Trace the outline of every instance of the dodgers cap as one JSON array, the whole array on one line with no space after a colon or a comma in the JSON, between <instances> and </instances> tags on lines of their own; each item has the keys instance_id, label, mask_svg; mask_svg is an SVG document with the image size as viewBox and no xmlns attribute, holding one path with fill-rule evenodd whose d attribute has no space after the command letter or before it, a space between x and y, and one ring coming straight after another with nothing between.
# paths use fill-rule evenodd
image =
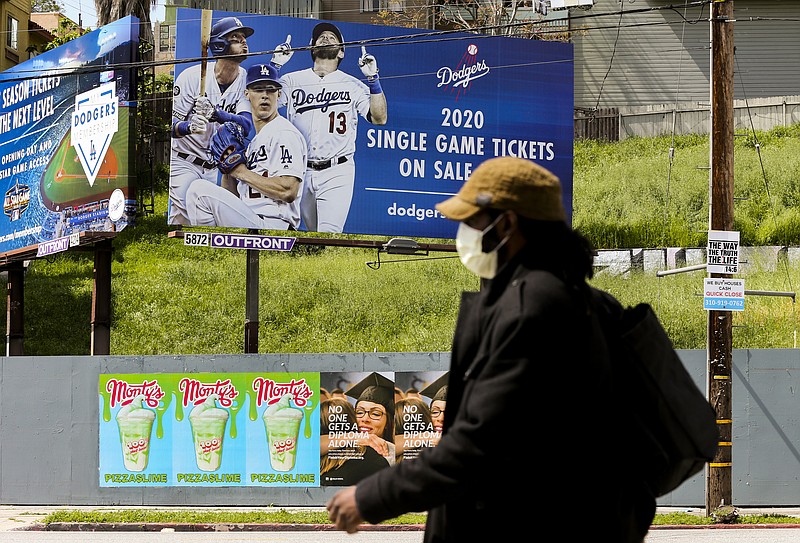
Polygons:
<instances>
[{"instance_id":1,"label":"dodgers cap","mask_svg":"<svg viewBox=\"0 0 800 543\"><path fill-rule=\"evenodd\" d=\"M257 64L248 68L247 72L246 85L248 87L257 82L264 82L272 84L278 88L282 88L279 78L278 72L276 68L270 64Z\"/></svg>"}]
</instances>

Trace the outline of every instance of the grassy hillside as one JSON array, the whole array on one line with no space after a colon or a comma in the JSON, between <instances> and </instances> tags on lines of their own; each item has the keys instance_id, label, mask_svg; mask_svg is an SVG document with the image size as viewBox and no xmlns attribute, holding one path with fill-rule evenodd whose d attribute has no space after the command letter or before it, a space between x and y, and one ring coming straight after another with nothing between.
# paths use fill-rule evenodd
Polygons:
<instances>
[{"instance_id":1,"label":"grassy hillside","mask_svg":"<svg viewBox=\"0 0 800 543\"><path fill-rule=\"evenodd\" d=\"M420 351L449 351L460 292L479 288L477 279L464 269L452 253L433 253L430 258L400 259L381 254L382 265L375 271L364 263L376 260L376 250L301 246L290 254L263 252L260 259L259 350L263 353L305 352ZM114 241L111 352L116 355L243 353L246 252L184 247L179 239L169 238L164 214L168 200L163 185L156 195L155 214L140 219L138 227L125 229ZM708 220L708 139L689 135L679 138L630 139L620 143L577 142L575 147L574 226L590 238L597 248L705 246ZM736 225L744 245L800 245L800 125L737 139L735 166ZM89 354L93 254L67 253L31 262L25 281L25 355L66 355ZM663 277L637 274L627 279L599 275L593 282L630 304L645 301L653 304L678 348L705 348L707 314L702 308L703 271ZM794 348L797 322L794 304L789 298L748 297L745 312L734 314L734 348ZM756 271L745 276L747 290L794 291L800 270L783 266L775 271ZM671 163L670 147L676 148Z\"/></svg>"}]
</instances>

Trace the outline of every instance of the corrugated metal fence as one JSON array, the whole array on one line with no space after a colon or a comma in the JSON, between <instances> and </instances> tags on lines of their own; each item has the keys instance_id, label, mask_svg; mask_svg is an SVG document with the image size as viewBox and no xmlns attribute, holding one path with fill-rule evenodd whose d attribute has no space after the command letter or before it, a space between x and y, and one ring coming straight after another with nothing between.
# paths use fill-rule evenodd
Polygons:
<instances>
[{"instance_id":1,"label":"corrugated metal fence","mask_svg":"<svg viewBox=\"0 0 800 543\"><path fill-rule=\"evenodd\" d=\"M651 137L672 134L678 135L697 134L708 134L710 126L710 114L708 104L685 102L684 103L615 108L600 108L594 109L576 108L574 115L574 139L590 139L606 141L620 141L629 137ZM765 131L780 126L789 126L800 122L800 95L734 101L734 125L737 133L748 133L754 130Z\"/></svg>"}]
</instances>

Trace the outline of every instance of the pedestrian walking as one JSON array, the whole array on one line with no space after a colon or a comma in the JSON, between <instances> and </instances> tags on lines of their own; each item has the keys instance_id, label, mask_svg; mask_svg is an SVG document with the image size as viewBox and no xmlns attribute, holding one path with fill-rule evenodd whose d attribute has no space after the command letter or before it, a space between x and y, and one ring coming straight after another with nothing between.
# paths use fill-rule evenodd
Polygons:
<instances>
[{"instance_id":1,"label":"pedestrian walking","mask_svg":"<svg viewBox=\"0 0 800 543\"><path fill-rule=\"evenodd\" d=\"M462 263L482 279L480 291L463 293L453 341L442 436L437 446L423 450L417 458L395 464L337 492L327 503L330 520L340 529L355 533L362 522L377 523L410 511L428 511L425 542L514 541L534 514L552 524L568 526L570 540L642 543L655 513L655 499L627 460L633 451L620 449L623 434L611 384L611 362L598 317L590 310L593 251L587 240L567 225L559 178L532 161L511 157L488 159L477 168L456 195L435 206L445 217L460 222L455 243Z\"/></svg>"}]
</instances>

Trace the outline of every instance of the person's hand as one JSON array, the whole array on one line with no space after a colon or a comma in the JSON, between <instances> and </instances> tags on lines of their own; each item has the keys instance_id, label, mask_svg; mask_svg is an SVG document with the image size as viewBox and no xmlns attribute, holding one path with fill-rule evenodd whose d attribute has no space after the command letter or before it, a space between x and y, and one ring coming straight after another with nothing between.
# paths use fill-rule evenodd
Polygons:
<instances>
[{"instance_id":1,"label":"person's hand","mask_svg":"<svg viewBox=\"0 0 800 543\"><path fill-rule=\"evenodd\" d=\"M369 80L374 79L377 75L379 70L378 69L377 62L374 56L366 52L365 46L362 46L362 56L358 60L358 64L364 76Z\"/></svg>"},{"instance_id":2,"label":"person's hand","mask_svg":"<svg viewBox=\"0 0 800 543\"><path fill-rule=\"evenodd\" d=\"M215 107L211 101L207 96L199 96L195 99L194 106L194 113L199 115L205 118L210 120L215 111Z\"/></svg>"},{"instance_id":3,"label":"person's hand","mask_svg":"<svg viewBox=\"0 0 800 543\"><path fill-rule=\"evenodd\" d=\"M339 491L327 502L326 506L329 520L334 524L337 529L343 530L351 534L356 533L359 527L364 521L358 509L356 501L356 486L349 486Z\"/></svg>"},{"instance_id":4,"label":"person's hand","mask_svg":"<svg viewBox=\"0 0 800 543\"><path fill-rule=\"evenodd\" d=\"M375 434L369 433L366 438L359 439L359 444L362 445L371 447L382 456L386 457L389 453L389 449L387 441Z\"/></svg>"},{"instance_id":5,"label":"person's hand","mask_svg":"<svg viewBox=\"0 0 800 543\"><path fill-rule=\"evenodd\" d=\"M197 114L191 116L189 127L190 133L195 134L205 133L207 129L209 120L204 116Z\"/></svg>"},{"instance_id":6,"label":"person's hand","mask_svg":"<svg viewBox=\"0 0 800 543\"><path fill-rule=\"evenodd\" d=\"M280 44L275 47L275 51L272 57L271 62L275 67L279 69L291 59L294 53L291 49L291 35L288 34L285 42Z\"/></svg>"}]
</instances>

